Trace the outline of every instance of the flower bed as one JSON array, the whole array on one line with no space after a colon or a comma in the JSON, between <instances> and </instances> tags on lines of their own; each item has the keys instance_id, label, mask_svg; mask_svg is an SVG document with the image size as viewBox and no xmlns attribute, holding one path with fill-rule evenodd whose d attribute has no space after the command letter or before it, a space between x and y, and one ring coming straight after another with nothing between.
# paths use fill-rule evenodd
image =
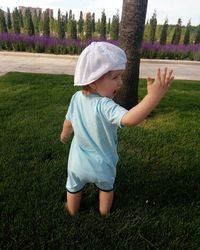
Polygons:
<instances>
[{"instance_id":1,"label":"flower bed","mask_svg":"<svg viewBox=\"0 0 200 250\"><path fill-rule=\"evenodd\" d=\"M21 34L0 33L0 50L7 50L20 51L42 53L65 54L80 54L83 49L89 44L93 41L102 40L101 38L83 41L79 39L60 39L56 37L34 36L30 36ZM142 46L142 58L157 59L166 59L189 60L193 60L200 61L200 44L180 45L170 45L172 44L162 45L157 43L153 44L149 43L144 43ZM107 41L117 45L119 44L118 41L112 40L107 40Z\"/></svg>"}]
</instances>

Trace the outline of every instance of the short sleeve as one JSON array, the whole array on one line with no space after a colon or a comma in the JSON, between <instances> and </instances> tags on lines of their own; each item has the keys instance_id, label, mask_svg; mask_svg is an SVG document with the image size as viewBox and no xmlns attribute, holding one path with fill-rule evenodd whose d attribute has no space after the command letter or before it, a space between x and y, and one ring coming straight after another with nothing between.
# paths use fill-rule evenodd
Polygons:
<instances>
[{"instance_id":1,"label":"short sleeve","mask_svg":"<svg viewBox=\"0 0 200 250\"><path fill-rule=\"evenodd\" d=\"M68 109L66 114L65 119L71 121L72 117L73 108L74 104L74 96L72 96Z\"/></svg>"},{"instance_id":2,"label":"short sleeve","mask_svg":"<svg viewBox=\"0 0 200 250\"><path fill-rule=\"evenodd\" d=\"M101 100L100 109L102 114L106 120L112 124L114 124L120 127L124 127L121 124L121 120L124 115L124 114L128 112L128 110L117 104L111 99L107 98L102 98Z\"/></svg>"},{"instance_id":3,"label":"short sleeve","mask_svg":"<svg viewBox=\"0 0 200 250\"><path fill-rule=\"evenodd\" d=\"M65 118L66 120L71 121L71 105L69 105Z\"/></svg>"}]
</instances>

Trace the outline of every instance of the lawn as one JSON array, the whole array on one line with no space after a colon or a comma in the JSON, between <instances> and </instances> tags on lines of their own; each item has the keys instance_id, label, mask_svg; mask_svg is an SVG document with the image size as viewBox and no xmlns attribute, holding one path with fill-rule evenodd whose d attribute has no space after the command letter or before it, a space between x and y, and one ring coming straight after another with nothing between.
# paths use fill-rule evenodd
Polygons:
<instances>
[{"instance_id":1,"label":"lawn","mask_svg":"<svg viewBox=\"0 0 200 250\"><path fill-rule=\"evenodd\" d=\"M200 82L190 81L176 81L166 97L147 120L137 127L119 130L119 145L118 149L120 157L115 188L115 199L112 212L105 220L98 215L98 193L93 185L86 186L80 213L74 218L69 217L63 209L62 196L65 187L66 177L66 164L70 143L63 145L59 142L59 136L68 104L72 95L76 90L73 86L73 77L65 75L54 75L19 73L10 73L0 78L0 113L1 121L0 125L1 133L0 139L1 145L0 159L1 175L0 179L1 199L1 249L65 249L69 250L86 249L140 249L168 249L183 250L200 249L200 98ZM139 89L141 98L145 93L145 81L141 80Z\"/></svg>"}]
</instances>

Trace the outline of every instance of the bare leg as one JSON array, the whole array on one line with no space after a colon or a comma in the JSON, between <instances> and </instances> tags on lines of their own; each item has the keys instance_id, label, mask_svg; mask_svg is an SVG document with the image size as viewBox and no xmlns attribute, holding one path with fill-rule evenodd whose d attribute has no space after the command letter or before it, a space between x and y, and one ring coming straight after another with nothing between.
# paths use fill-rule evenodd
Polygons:
<instances>
[{"instance_id":1,"label":"bare leg","mask_svg":"<svg viewBox=\"0 0 200 250\"><path fill-rule=\"evenodd\" d=\"M68 192L67 193L67 202L65 204L65 208L71 216L75 216L78 212L80 207L81 198L82 194L82 190L81 192L73 194Z\"/></svg>"},{"instance_id":2,"label":"bare leg","mask_svg":"<svg viewBox=\"0 0 200 250\"><path fill-rule=\"evenodd\" d=\"M99 210L101 215L104 216L108 215L110 211L113 201L114 193L113 191L107 192L101 191L100 189L99 194Z\"/></svg>"}]
</instances>

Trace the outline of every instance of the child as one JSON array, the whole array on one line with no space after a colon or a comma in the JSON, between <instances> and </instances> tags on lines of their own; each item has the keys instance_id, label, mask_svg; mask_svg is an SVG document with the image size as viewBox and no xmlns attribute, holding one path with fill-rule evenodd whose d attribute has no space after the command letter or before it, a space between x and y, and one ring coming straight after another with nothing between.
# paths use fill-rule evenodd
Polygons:
<instances>
[{"instance_id":1,"label":"child","mask_svg":"<svg viewBox=\"0 0 200 250\"><path fill-rule=\"evenodd\" d=\"M109 214L113 200L113 187L115 180L118 157L117 150L117 127L127 127L134 126L142 122L161 100L173 81L172 72L165 69L163 75L158 68L155 80L149 77L147 79L147 94L141 102L129 111L117 104L112 100L122 85L121 77L126 65L127 59L124 51L116 46L106 42L93 42L83 50L78 60L75 73L74 85L84 87L81 91L76 92L72 97L64 123L61 135L61 142L65 144L74 131L74 136L71 145L68 162L68 175L66 187L67 193L67 202L65 206L71 216L75 215L79 211L82 191L86 183L94 183L99 190L99 210L101 215L105 216Z\"/></svg>"}]
</instances>

